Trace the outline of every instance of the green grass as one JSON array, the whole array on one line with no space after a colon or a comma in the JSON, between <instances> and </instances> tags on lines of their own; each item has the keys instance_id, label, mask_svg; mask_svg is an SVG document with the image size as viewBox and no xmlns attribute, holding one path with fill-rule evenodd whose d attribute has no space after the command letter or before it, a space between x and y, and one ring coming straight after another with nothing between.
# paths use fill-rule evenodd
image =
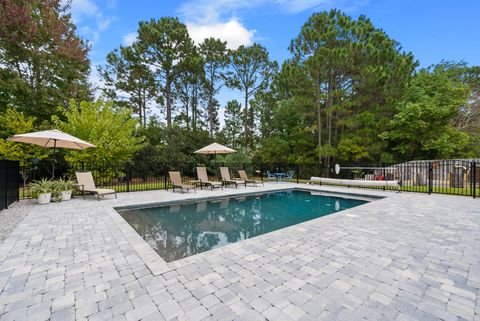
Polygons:
<instances>
[{"instance_id":1,"label":"green grass","mask_svg":"<svg viewBox=\"0 0 480 321\"><path fill-rule=\"evenodd\" d=\"M127 184L118 184L114 185L106 184L97 187L114 189L119 193L128 191L132 192L136 191L140 191L161 190L166 188L165 183L163 182L136 183L132 183L127 186ZM471 192L470 188L460 188L438 187L433 187L432 193L441 194L471 196ZM400 191L411 192L428 193L428 186L402 186ZM19 188L20 198L29 198L28 190L21 187ZM310 179L299 179L298 183L310 183ZM361 187L359 188L382 190L382 187ZM480 188L476 188L476 195L480 198ZM346 187L342 185L329 185L323 184L326 186L331 186ZM274 180L265 179L264 182L274 182ZM289 181L296 183L296 179L294 179ZM387 190L397 190L394 188L390 188ZM167 183L168 189L172 187ZM78 191L75 195L79 195Z\"/></svg>"},{"instance_id":2,"label":"green grass","mask_svg":"<svg viewBox=\"0 0 480 321\"><path fill-rule=\"evenodd\" d=\"M432 189L432 193L439 194L455 195L466 196L471 196L471 191L470 187L463 188L443 187L438 187L434 186ZM424 193L428 193L428 186L402 186L399 191ZM383 187L377 186L370 187L357 187L359 188L383 190ZM476 188L476 196L480 197L480 188ZM322 185L331 186L346 187L343 185L337 185L323 184ZM302 183L306 183L311 182L308 180L298 180ZM388 190L395 190L397 189L389 187Z\"/></svg>"}]
</instances>

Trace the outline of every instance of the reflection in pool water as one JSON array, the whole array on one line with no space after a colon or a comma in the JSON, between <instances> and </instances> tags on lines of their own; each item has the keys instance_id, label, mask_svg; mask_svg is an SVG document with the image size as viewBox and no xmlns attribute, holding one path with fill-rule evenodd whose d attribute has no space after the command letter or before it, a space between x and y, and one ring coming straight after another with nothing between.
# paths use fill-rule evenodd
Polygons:
<instances>
[{"instance_id":1,"label":"reflection in pool water","mask_svg":"<svg viewBox=\"0 0 480 321\"><path fill-rule=\"evenodd\" d=\"M283 228L366 203L366 201L329 196L313 195L309 192L293 190L246 196L225 198L209 201L203 201L150 208L124 210L119 213L165 261L169 262L228 244Z\"/></svg>"}]
</instances>

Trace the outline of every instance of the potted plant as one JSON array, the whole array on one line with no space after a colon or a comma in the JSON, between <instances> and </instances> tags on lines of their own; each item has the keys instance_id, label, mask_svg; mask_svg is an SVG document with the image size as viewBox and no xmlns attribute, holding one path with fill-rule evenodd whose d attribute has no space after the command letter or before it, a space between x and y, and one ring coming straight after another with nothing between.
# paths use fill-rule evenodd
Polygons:
<instances>
[{"instance_id":1,"label":"potted plant","mask_svg":"<svg viewBox=\"0 0 480 321\"><path fill-rule=\"evenodd\" d=\"M67 201L71 199L72 191L74 187L75 183L76 182L70 179L63 179L61 178L56 181L56 189L60 199L63 201Z\"/></svg>"},{"instance_id":2,"label":"potted plant","mask_svg":"<svg viewBox=\"0 0 480 321\"><path fill-rule=\"evenodd\" d=\"M52 191L52 181L45 178L38 181L35 181L29 184L29 189L31 193L32 196L37 198L38 205L39 204L46 204L50 203L51 199Z\"/></svg>"}]
</instances>

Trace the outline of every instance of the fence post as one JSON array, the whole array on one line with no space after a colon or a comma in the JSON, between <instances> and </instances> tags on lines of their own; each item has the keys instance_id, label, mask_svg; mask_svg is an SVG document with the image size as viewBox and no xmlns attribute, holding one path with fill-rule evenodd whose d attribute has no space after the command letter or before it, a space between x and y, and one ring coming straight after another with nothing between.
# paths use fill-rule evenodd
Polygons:
<instances>
[{"instance_id":1,"label":"fence post","mask_svg":"<svg viewBox=\"0 0 480 321\"><path fill-rule=\"evenodd\" d=\"M432 162L429 162L428 165L428 194L431 194L433 190L433 166Z\"/></svg>"},{"instance_id":2,"label":"fence post","mask_svg":"<svg viewBox=\"0 0 480 321\"><path fill-rule=\"evenodd\" d=\"M166 164L164 167L164 187L168 192L167 177L168 167Z\"/></svg>"},{"instance_id":3,"label":"fence post","mask_svg":"<svg viewBox=\"0 0 480 321\"><path fill-rule=\"evenodd\" d=\"M472 179L472 183L471 188L473 188L472 193L473 198L476 198L476 161L473 161L471 165L471 171L473 176Z\"/></svg>"},{"instance_id":4,"label":"fence post","mask_svg":"<svg viewBox=\"0 0 480 321\"><path fill-rule=\"evenodd\" d=\"M384 167L383 166L382 173L383 178L386 182L387 179L386 178L386 171ZM384 184L383 189L384 192L386 190L386 186Z\"/></svg>"},{"instance_id":5,"label":"fence post","mask_svg":"<svg viewBox=\"0 0 480 321\"><path fill-rule=\"evenodd\" d=\"M264 167L263 163L260 163L260 175L262 183L264 181L263 178L264 174L263 176L264 171Z\"/></svg>"},{"instance_id":6,"label":"fence post","mask_svg":"<svg viewBox=\"0 0 480 321\"><path fill-rule=\"evenodd\" d=\"M297 161L296 166L296 181L298 185L299 182L299 165Z\"/></svg>"},{"instance_id":7,"label":"fence post","mask_svg":"<svg viewBox=\"0 0 480 321\"><path fill-rule=\"evenodd\" d=\"M127 164L127 192L130 192L130 187L131 173L131 169L129 164Z\"/></svg>"}]
</instances>

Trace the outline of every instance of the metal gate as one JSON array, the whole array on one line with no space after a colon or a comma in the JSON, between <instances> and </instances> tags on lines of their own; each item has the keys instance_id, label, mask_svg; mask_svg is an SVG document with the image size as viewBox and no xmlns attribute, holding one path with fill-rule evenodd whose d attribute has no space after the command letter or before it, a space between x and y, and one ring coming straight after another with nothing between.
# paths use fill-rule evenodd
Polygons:
<instances>
[{"instance_id":1,"label":"metal gate","mask_svg":"<svg viewBox=\"0 0 480 321\"><path fill-rule=\"evenodd\" d=\"M14 202L19 200L19 161L0 160L0 210L8 208L8 206Z\"/></svg>"}]
</instances>

